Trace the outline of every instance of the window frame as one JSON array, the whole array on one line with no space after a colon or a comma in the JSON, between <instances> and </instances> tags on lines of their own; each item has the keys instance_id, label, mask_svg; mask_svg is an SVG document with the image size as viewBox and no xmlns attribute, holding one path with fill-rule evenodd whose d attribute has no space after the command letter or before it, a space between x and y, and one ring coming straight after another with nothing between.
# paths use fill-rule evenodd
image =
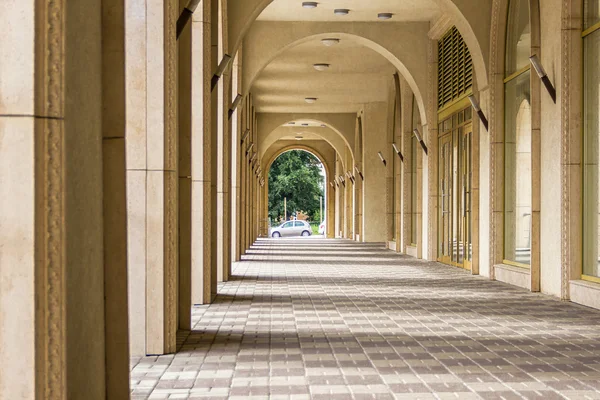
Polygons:
<instances>
[{"instance_id":1,"label":"window frame","mask_svg":"<svg viewBox=\"0 0 600 400\"><path fill-rule=\"evenodd\" d=\"M520 263L512 260L508 260L506 256L507 252L506 233L506 149L506 137L507 131L505 121L503 134L503 150L504 168L502 190L502 210L503 217L502 222L503 226L502 249L502 262L503 264L530 270L532 266L531 254L529 264ZM531 104L532 83L531 63L519 69L507 76L503 80L503 85L502 89L504 93L503 116L506 122L506 85L527 73L529 74L530 90L530 106ZM510 10L511 2L516 0L509 0L507 8L507 19L506 26L504 60L506 72L506 62L509 56L508 51L508 37L510 33ZM531 9L531 5L528 0L529 12L529 22L531 28L532 26ZM530 254L532 253L533 247L530 243ZM530 202L533 204L533 194ZM533 180L531 184L533 188ZM533 158L533 151L532 154L532 160Z\"/></svg>"},{"instance_id":2,"label":"window frame","mask_svg":"<svg viewBox=\"0 0 600 400\"><path fill-rule=\"evenodd\" d=\"M581 35L582 43L582 52L581 63L582 73L581 77L583 90L581 90L582 111L581 114L582 118L581 122L582 168L581 178L582 188L582 223L581 228L582 232L581 257L581 279L585 281L596 283L600 283L600 276L586 275L585 272L585 241L583 240L585 233L585 222L583 215L586 200L585 169L585 154L584 150L585 142L585 129L586 109L584 88L585 84L585 39L589 36L600 30L600 20L589 27L585 29L585 4L582 2L582 31ZM600 241L600 235L599 233L597 240Z\"/></svg>"}]
</instances>

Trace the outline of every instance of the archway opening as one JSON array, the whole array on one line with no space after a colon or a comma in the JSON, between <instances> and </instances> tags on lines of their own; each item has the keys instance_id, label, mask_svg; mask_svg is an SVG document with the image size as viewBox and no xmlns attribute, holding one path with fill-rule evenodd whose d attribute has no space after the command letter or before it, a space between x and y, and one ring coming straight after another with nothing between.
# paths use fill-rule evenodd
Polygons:
<instances>
[{"instance_id":1,"label":"archway opening","mask_svg":"<svg viewBox=\"0 0 600 400\"><path fill-rule=\"evenodd\" d=\"M310 236L325 235L326 229L326 223L327 203L325 183L327 179L327 173L324 163L315 155L307 150L299 149L294 149L283 152L275 158L268 171L268 200L269 236L275 238L297 236Z\"/></svg>"}]
</instances>

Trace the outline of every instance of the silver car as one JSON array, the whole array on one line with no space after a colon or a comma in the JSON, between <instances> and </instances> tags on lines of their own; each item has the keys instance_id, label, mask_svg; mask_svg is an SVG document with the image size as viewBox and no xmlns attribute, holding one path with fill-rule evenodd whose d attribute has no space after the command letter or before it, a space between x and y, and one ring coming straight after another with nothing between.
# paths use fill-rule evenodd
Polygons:
<instances>
[{"instance_id":1,"label":"silver car","mask_svg":"<svg viewBox=\"0 0 600 400\"><path fill-rule=\"evenodd\" d=\"M299 236L303 236L307 237L312 235L312 228L308 222L299 220L293 221L288 221L284 223L279 226L272 228L270 236L274 238L285 237Z\"/></svg>"}]
</instances>

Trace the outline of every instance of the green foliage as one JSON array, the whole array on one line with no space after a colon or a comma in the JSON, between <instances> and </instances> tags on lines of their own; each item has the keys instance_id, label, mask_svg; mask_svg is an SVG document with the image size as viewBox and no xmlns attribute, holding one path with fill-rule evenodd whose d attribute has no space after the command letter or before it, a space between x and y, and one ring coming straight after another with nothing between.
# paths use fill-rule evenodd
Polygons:
<instances>
[{"instance_id":1,"label":"green foliage","mask_svg":"<svg viewBox=\"0 0 600 400\"><path fill-rule=\"evenodd\" d=\"M312 221L320 221L320 197L324 195L324 180L321 174L321 163L313 154L300 150L292 150L282 154L273 162L269 174L269 216L274 223L284 218L284 198L287 198L287 212L288 220L292 212L298 211L308 215Z\"/></svg>"}]
</instances>

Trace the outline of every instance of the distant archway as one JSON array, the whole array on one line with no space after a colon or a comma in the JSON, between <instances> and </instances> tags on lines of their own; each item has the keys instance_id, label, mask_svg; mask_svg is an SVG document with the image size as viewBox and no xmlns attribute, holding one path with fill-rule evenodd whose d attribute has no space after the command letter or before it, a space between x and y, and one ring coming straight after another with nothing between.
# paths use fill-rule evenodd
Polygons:
<instances>
[{"instance_id":1,"label":"distant archway","mask_svg":"<svg viewBox=\"0 0 600 400\"><path fill-rule=\"evenodd\" d=\"M287 152L295 150L301 150L310 153L320 161L325 171L324 191L325 195L324 202L324 216L327 221L333 221L335 213L334 192L334 188L328 183L333 174L332 167L334 167L335 160L329 160L317 149L311 146L303 144L289 145L278 150L265 161L262 163L265 176L264 205L263 212L263 218L267 218L269 211L268 209L269 187L268 183L272 165L278 157ZM326 228L326 236L330 238L334 237L334 228L332 223L327 223Z\"/></svg>"}]
</instances>

